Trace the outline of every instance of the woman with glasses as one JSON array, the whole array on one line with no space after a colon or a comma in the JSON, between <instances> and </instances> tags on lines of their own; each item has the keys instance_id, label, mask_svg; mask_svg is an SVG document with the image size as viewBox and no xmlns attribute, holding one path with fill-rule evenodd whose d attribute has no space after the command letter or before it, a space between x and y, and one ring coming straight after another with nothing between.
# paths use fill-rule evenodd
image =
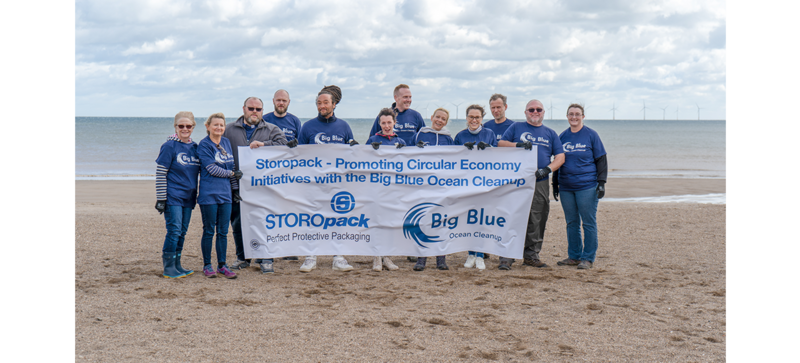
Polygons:
<instances>
[{"instance_id":1,"label":"woman with glasses","mask_svg":"<svg viewBox=\"0 0 800 363\"><path fill-rule=\"evenodd\" d=\"M205 122L208 136L201 140L198 146L198 153L201 164L198 203L201 209L203 225L203 235L201 241L201 247L204 265L203 272L206 277L212 278L219 274L230 280L237 277L228 267L226 261L228 223L230 219L232 200L232 189L238 186L238 180L242 175L241 171L234 172L234 157L229 140L223 136L225 129L225 116L221 113L213 113ZM211 263L211 247L215 233L217 238L216 243L216 250L218 267L215 273Z\"/></svg>"},{"instance_id":2,"label":"woman with glasses","mask_svg":"<svg viewBox=\"0 0 800 363\"><path fill-rule=\"evenodd\" d=\"M582 123L585 117L583 107L578 104L571 104L568 108L567 115L569 127L559 135L566 156L564 164L553 173L552 183L554 196L557 200L560 193L562 207L565 215L568 243L568 258L558 262L557 265L577 266L578 270L592 268L598 246L598 240L596 218L598 202L604 195L608 168L604 146L597 132ZM583 240L581 240L581 224L583 228Z\"/></svg>"},{"instance_id":3,"label":"woman with glasses","mask_svg":"<svg viewBox=\"0 0 800 363\"><path fill-rule=\"evenodd\" d=\"M467 128L459 132L456 136L454 140L455 145L463 145L472 150L476 145L479 150L483 150L487 147L497 147L497 139L495 133L491 130L482 126L482 121L485 114L485 110L477 104L469 105L466 111L467 123ZM467 260L464 265L465 269L475 267L481 270L485 270L484 253L481 252L469 251Z\"/></svg>"},{"instance_id":4,"label":"woman with glasses","mask_svg":"<svg viewBox=\"0 0 800 363\"><path fill-rule=\"evenodd\" d=\"M200 161L197 154L198 145L191 140L191 134L196 124L193 114L187 111L183 111L176 114L174 120L175 133L162 145L156 161L157 165L156 176L156 196L157 202L155 207L165 218L167 232L162 250L163 272L162 276L166 278L180 278L190 275L195 271L184 269L181 265L181 255L192 212L196 202Z\"/></svg>"}]
</instances>

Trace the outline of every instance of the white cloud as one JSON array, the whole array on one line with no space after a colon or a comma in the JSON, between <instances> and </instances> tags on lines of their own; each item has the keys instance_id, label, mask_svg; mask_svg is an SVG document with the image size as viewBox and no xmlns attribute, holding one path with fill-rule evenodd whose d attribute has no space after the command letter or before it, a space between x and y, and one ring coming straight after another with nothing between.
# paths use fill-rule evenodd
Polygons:
<instances>
[{"instance_id":1,"label":"white cloud","mask_svg":"<svg viewBox=\"0 0 800 363\"><path fill-rule=\"evenodd\" d=\"M167 38L150 43L151 42L144 42L141 46L135 47L131 47L126 50L122 52L122 55L143 54L158 53L163 53L172 49L175 44L174 40L170 38Z\"/></svg>"}]
</instances>

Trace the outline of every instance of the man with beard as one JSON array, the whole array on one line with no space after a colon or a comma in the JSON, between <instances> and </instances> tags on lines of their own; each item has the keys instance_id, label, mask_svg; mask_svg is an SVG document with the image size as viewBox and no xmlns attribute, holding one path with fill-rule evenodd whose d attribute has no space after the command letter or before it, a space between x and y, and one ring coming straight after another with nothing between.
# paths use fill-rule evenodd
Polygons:
<instances>
[{"instance_id":1,"label":"man with beard","mask_svg":"<svg viewBox=\"0 0 800 363\"><path fill-rule=\"evenodd\" d=\"M282 130L286 138L289 142L297 138L298 133L301 127L301 122L295 115L288 113L288 109L290 102L290 96L286 90L281 89L275 92L273 99L274 111L264 115L263 120L277 126Z\"/></svg>"},{"instance_id":2,"label":"man with beard","mask_svg":"<svg viewBox=\"0 0 800 363\"><path fill-rule=\"evenodd\" d=\"M395 87L393 95L395 100L391 108L395 111L396 115L395 133L399 136L409 145L414 144L414 137L421 128L426 126L423 118L420 113L410 108L412 101L412 96L409 86L405 84L401 84ZM375 122L369 134L370 137L374 135L380 131L379 118L376 118Z\"/></svg>"},{"instance_id":3,"label":"man with beard","mask_svg":"<svg viewBox=\"0 0 800 363\"><path fill-rule=\"evenodd\" d=\"M276 126L266 122L262 119L263 103L261 99L256 97L249 97L244 101L243 115L234 122L227 124L223 136L230 141L234 157L235 165L234 170L239 170L238 146L246 146L253 148L274 145L286 145L287 141L282 131ZM243 243L241 221L240 197L237 183L233 190L233 201L231 215L231 224L233 228L233 235L236 248L237 261L229 267L239 270L249 267L251 261L245 258ZM254 261L260 264L261 271L266 274L274 272L273 265L273 258Z\"/></svg>"}]
</instances>

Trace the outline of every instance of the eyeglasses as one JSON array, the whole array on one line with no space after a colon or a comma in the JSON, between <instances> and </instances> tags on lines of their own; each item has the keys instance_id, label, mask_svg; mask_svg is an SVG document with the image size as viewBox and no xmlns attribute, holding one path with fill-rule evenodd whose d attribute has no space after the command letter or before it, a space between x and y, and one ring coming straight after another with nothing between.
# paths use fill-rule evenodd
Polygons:
<instances>
[{"instance_id":1,"label":"eyeglasses","mask_svg":"<svg viewBox=\"0 0 800 363\"><path fill-rule=\"evenodd\" d=\"M468 116L467 119L470 120L479 120L483 117L477 116Z\"/></svg>"},{"instance_id":2,"label":"eyeglasses","mask_svg":"<svg viewBox=\"0 0 800 363\"><path fill-rule=\"evenodd\" d=\"M536 113L536 112L540 113L544 111L544 109L542 108L530 108L526 110L530 113Z\"/></svg>"},{"instance_id":3,"label":"eyeglasses","mask_svg":"<svg viewBox=\"0 0 800 363\"><path fill-rule=\"evenodd\" d=\"M254 111L261 112L262 110L262 108L247 107L249 111L253 112Z\"/></svg>"},{"instance_id":4,"label":"eyeglasses","mask_svg":"<svg viewBox=\"0 0 800 363\"><path fill-rule=\"evenodd\" d=\"M222 153L222 155L227 157L228 155L226 151L218 144L216 144L216 148Z\"/></svg>"},{"instance_id":5,"label":"eyeglasses","mask_svg":"<svg viewBox=\"0 0 800 363\"><path fill-rule=\"evenodd\" d=\"M183 124L175 126L179 129L191 129L195 126L189 125L184 125Z\"/></svg>"}]
</instances>

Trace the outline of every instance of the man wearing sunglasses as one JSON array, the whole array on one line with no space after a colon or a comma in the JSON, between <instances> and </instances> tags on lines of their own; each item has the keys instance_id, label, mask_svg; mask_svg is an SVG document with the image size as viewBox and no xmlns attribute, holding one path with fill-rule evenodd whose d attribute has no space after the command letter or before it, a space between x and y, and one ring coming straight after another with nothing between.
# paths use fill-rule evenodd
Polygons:
<instances>
[{"instance_id":1,"label":"man wearing sunglasses","mask_svg":"<svg viewBox=\"0 0 800 363\"><path fill-rule=\"evenodd\" d=\"M545 109L542 103L535 99L528 102L525 109L526 122L516 122L509 127L498 142L499 147L524 147L528 149L535 145L537 149L537 160L536 183L528 221L523 256L523 265L541 268L548 266L540 260L539 254L542 247L545 228L549 213L549 174L560 167L564 163L565 157L562 144L558 135L553 129L543 125ZM501 258L499 269L504 270L510 270L513 260L509 258Z\"/></svg>"},{"instance_id":2,"label":"man wearing sunglasses","mask_svg":"<svg viewBox=\"0 0 800 363\"><path fill-rule=\"evenodd\" d=\"M236 121L228 124L225 129L223 136L229 139L233 152L235 165L234 170L239 170L238 146L247 146L254 148L275 145L287 145L287 140L280 128L262 119L263 103L261 99L256 97L249 97L244 101L243 114ZM239 189L234 189L231 216L231 224L233 228L233 235L236 248L237 261L229 267L239 270L249 267L251 261L245 258L242 233ZM273 259L256 260L260 265L262 273L273 273Z\"/></svg>"}]
</instances>

